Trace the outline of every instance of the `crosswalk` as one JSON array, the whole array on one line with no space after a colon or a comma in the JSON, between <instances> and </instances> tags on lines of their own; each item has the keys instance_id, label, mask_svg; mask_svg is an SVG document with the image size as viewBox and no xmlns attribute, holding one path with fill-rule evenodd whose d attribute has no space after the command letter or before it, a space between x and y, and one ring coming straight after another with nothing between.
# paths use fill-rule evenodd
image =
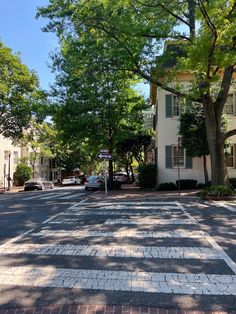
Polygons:
<instances>
[{"instance_id":1,"label":"crosswalk","mask_svg":"<svg viewBox=\"0 0 236 314\"><path fill-rule=\"evenodd\" d=\"M54 200L63 200L67 201L72 200L77 200L86 194L86 192L83 192L79 191L76 193L57 191L59 192L43 191L34 191L32 196L32 193L28 194L28 192L20 195L18 194L7 195L5 194L0 195L0 200L4 200L8 198L12 199L14 198L18 200L27 201L31 201L37 200L41 201Z\"/></svg>"},{"instance_id":2,"label":"crosswalk","mask_svg":"<svg viewBox=\"0 0 236 314\"><path fill-rule=\"evenodd\" d=\"M133 294L140 293L150 294L155 293L162 294L210 296L236 296L236 264L207 232L200 230L198 223L185 209L183 205L178 202L154 202L144 201L140 202L131 201L127 202L108 202L75 204L63 212L55 215L39 228L19 237L0 246L0 256L11 256L16 258L20 256L29 256L48 257L51 263L46 265L38 261L37 264L14 266L0 265L0 285L26 287L75 289L87 291L101 291L105 293L128 292ZM56 261L61 257L68 267L58 265ZM97 262L100 258L103 262L102 266Z\"/></svg>"}]
</instances>

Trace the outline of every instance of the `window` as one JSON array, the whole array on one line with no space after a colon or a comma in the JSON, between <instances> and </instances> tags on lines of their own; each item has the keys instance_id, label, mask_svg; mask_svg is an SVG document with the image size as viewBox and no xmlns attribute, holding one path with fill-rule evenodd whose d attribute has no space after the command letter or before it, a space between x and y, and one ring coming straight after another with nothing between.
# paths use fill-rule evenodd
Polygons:
<instances>
[{"instance_id":1,"label":"window","mask_svg":"<svg viewBox=\"0 0 236 314\"><path fill-rule=\"evenodd\" d=\"M192 167L192 157L187 156L185 150L180 146L179 145L179 149L177 144L173 144L175 145L166 145L165 147L166 167L167 168L175 168L180 167L188 169L191 169Z\"/></svg>"},{"instance_id":2,"label":"window","mask_svg":"<svg viewBox=\"0 0 236 314\"><path fill-rule=\"evenodd\" d=\"M177 166L183 167L184 165L184 150L182 146L177 147L179 146L177 145L173 145L172 148L172 157L173 155L172 167L179 167Z\"/></svg>"},{"instance_id":3,"label":"window","mask_svg":"<svg viewBox=\"0 0 236 314\"><path fill-rule=\"evenodd\" d=\"M234 115L234 99L233 94L229 94L226 101L224 109L224 112L228 115Z\"/></svg>"},{"instance_id":4,"label":"window","mask_svg":"<svg viewBox=\"0 0 236 314\"><path fill-rule=\"evenodd\" d=\"M179 98L175 95L173 95L173 116L179 116Z\"/></svg>"},{"instance_id":5,"label":"window","mask_svg":"<svg viewBox=\"0 0 236 314\"><path fill-rule=\"evenodd\" d=\"M9 152L10 151L6 150L4 152L4 161L8 161L9 157Z\"/></svg>"},{"instance_id":6,"label":"window","mask_svg":"<svg viewBox=\"0 0 236 314\"><path fill-rule=\"evenodd\" d=\"M14 151L13 154L13 163L15 166L18 162L18 151Z\"/></svg>"},{"instance_id":7,"label":"window","mask_svg":"<svg viewBox=\"0 0 236 314\"><path fill-rule=\"evenodd\" d=\"M226 167L234 167L234 146L231 146L230 149L226 155Z\"/></svg>"},{"instance_id":8,"label":"window","mask_svg":"<svg viewBox=\"0 0 236 314\"><path fill-rule=\"evenodd\" d=\"M178 117L180 114L180 100L178 96L170 94L166 94L168 95L165 95L166 104L166 117Z\"/></svg>"},{"instance_id":9,"label":"window","mask_svg":"<svg viewBox=\"0 0 236 314\"><path fill-rule=\"evenodd\" d=\"M41 159L40 157L41 161L41 164L44 164L44 159L41 155Z\"/></svg>"}]
</instances>

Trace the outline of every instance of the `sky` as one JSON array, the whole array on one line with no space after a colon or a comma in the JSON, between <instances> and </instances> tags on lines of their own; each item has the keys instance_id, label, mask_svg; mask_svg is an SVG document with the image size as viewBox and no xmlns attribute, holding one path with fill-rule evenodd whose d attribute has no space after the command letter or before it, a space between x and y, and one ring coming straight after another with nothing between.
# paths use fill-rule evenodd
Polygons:
<instances>
[{"instance_id":1,"label":"sky","mask_svg":"<svg viewBox=\"0 0 236 314\"><path fill-rule=\"evenodd\" d=\"M41 28L48 22L43 18L37 19L35 18L37 7L48 5L48 0L0 0L0 40L7 46L12 49L13 53L20 52L21 54L21 61L31 69L36 71L39 77L41 87L47 89L54 80L54 76L48 66L50 62L49 53L57 48L57 40L54 34L42 32Z\"/></svg>"},{"instance_id":2,"label":"sky","mask_svg":"<svg viewBox=\"0 0 236 314\"><path fill-rule=\"evenodd\" d=\"M37 11L37 7L46 6L50 2L47 0L0 0L0 39L7 47L12 48L13 53L21 52L21 61L31 69L36 71L39 77L40 85L43 89L47 89L54 80L54 76L49 67L50 61L49 53L57 48L57 39L54 34L42 32L41 28L47 24L47 20L42 18L36 19L35 16ZM137 90L147 98L149 95L149 84L137 84Z\"/></svg>"}]
</instances>

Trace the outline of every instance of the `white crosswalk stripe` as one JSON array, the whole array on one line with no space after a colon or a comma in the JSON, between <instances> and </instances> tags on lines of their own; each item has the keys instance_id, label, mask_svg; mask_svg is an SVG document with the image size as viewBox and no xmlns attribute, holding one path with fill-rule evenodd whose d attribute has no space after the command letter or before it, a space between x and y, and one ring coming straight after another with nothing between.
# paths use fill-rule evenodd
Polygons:
<instances>
[{"instance_id":1,"label":"white crosswalk stripe","mask_svg":"<svg viewBox=\"0 0 236 314\"><path fill-rule=\"evenodd\" d=\"M77 238L92 237L105 237L123 238L127 237L138 238L178 238L176 239L185 238L189 238L193 239L204 238L207 234L202 231L195 231L194 233L190 231L165 231L161 232L149 231L124 230L116 232L102 231L93 231L67 230L69 231L61 230L42 230L31 234L32 236L55 237L55 238L60 237L73 237Z\"/></svg>"},{"instance_id":2,"label":"white crosswalk stripe","mask_svg":"<svg viewBox=\"0 0 236 314\"><path fill-rule=\"evenodd\" d=\"M4 245L0 247L0 254L21 254L44 255L76 256L89 256L112 257L125 257L146 258L189 259L223 259L222 252L216 249L203 247L150 247L146 246L114 245L107 246L99 245L66 245L50 244L52 245L44 244L12 244L10 245Z\"/></svg>"},{"instance_id":3,"label":"white crosswalk stripe","mask_svg":"<svg viewBox=\"0 0 236 314\"><path fill-rule=\"evenodd\" d=\"M34 267L28 266L24 267L0 267L0 284L3 285L15 284L13 285L40 287L51 287L105 290L120 291L143 292L168 293L204 295L236 295L236 275L185 274L173 273L132 272L100 270L74 269L69 269L50 267Z\"/></svg>"},{"instance_id":4,"label":"white crosswalk stripe","mask_svg":"<svg viewBox=\"0 0 236 314\"><path fill-rule=\"evenodd\" d=\"M114 202L76 204L68 208L66 212L58 214L48 219L42 226L40 230L34 230L26 235L31 238L33 243L18 243L11 241L0 246L0 255L21 255L54 256L66 258L76 258L80 256L88 258L118 259L117 264L124 259L127 264L130 258L137 260L147 260L154 263L163 263L163 259L187 261L196 259L199 264L203 261L225 262L229 268L229 274L166 272L143 271L140 267L138 271L111 270L105 263L104 269L79 268L62 268L55 266L26 266L18 267L0 266L0 285L10 285L55 288L92 289L110 291L119 291L155 293L208 296L236 296L236 265L233 261L207 232L198 229L198 223L185 209L180 203L171 201L155 202L142 201L142 202L129 201L127 202ZM178 241L183 246L156 246L155 240L149 245L150 239L159 239L167 241ZM208 245L195 246L185 243L185 238L189 241L196 241L200 239ZM59 239L70 241L72 244L56 244ZM109 240L112 244L96 244L98 239L103 241ZM63 195L64 199L72 199L78 195ZM132 245L121 242L126 238L132 240ZM136 244L144 238L145 245ZM48 244L49 239L56 242L53 244ZM43 198L48 200L52 194ZM86 238L89 244L83 244ZM80 229L76 228L79 222ZM146 229L142 230L144 224ZM95 217L100 215L105 217ZM88 216L86 219L82 216ZM40 243L36 242L40 239Z\"/></svg>"}]
</instances>

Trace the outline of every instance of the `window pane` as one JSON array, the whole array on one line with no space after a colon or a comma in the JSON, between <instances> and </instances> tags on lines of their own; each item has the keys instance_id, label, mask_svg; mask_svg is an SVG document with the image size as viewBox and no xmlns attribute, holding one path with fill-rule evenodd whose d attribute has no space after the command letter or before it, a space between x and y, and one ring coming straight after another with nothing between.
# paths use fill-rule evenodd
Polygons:
<instances>
[{"instance_id":1,"label":"window pane","mask_svg":"<svg viewBox=\"0 0 236 314\"><path fill-rule=\"evenodd\" d=\"M173 148L173 166L175 167L180 166L184 166L184 149L181 147L177 148L177 145L174 145Z\"/></svg>"},{"instance_id":2,"label":"window pane","mask_svg":"<svg viewBox=\"0 0 236 314\"><path fill-rule=\"evenodd\" d=\"M173 96L173 116L179 116L179 101L177 96Z\"/></svg>"},{"instance_id":3,"label":"window pane","mask_svg":"<svg viewBox=\"0 0 236 314\"><path fill-rule=\"evenodd\" d=\"M229 94L226 101L225 106L225 110L224 110L226 114L231 115L235 114L234 113L233 102L233 94Z\"/></svg>"},{"instance_id":4,"label":"window pane","mask_svg":"<svg viewBox=\"0 0 236 314\"><path fill-rule=\"evenodd\" d=\"M233 159L233 146L231 146L230 151L226 156L226 166L228 167L232 167L234 166Z\"/></svg>"}]
</instances>

